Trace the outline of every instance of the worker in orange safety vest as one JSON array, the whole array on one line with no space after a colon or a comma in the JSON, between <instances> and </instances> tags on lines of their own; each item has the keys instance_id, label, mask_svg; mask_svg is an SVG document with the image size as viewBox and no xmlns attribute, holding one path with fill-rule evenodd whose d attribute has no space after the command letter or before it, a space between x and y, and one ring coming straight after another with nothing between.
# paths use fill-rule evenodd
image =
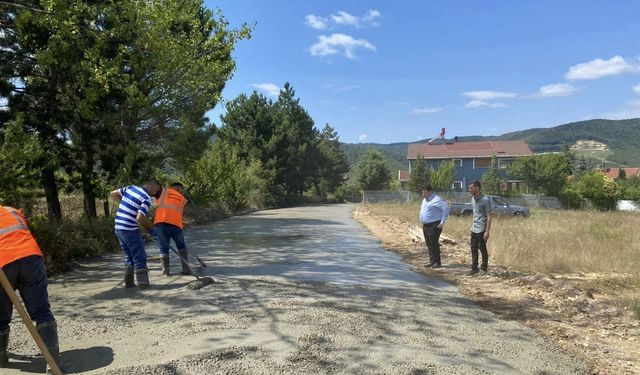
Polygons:
<instances>
[{"instance_id":1,"label":"worker in orange safety vest","mask_svg":"<svg viewBox=\"0 0 640 375\"><path fill-rule=\"evenodd\" d=\"M178 182L173 182L169 188L163 190L161 195L157 202L158 206L155 212L154 222L160 242L160 250L162 261L162 272L165 277L170 275L169 249L171 238L175 242L181 261L182 268L181 273L184 275L190 275L191 273L188 263L188 252L184 238L183 225L183 214L184 208L188 201L183 195L184 191L184 186Z\"/></svg>"},{"instance_id":2,"label":"worker in orange safety vest","mask_svg":"<svg viewBox=\"0 0 640 375\"><path fill-rule=\"evenodd\" d=\"M31 319L36 322L36 327L42 339L56 362L60 364L57 325L50 307L47 288L48 284L47 274L41 250L30 230L22 213L13 207L0 206L0 267L5 274L14 291L19 291ZM0 368L8 367L8 344L11 318L13 310L12 302L4 289L0 287Z\"/></svg>"}]
</instances>

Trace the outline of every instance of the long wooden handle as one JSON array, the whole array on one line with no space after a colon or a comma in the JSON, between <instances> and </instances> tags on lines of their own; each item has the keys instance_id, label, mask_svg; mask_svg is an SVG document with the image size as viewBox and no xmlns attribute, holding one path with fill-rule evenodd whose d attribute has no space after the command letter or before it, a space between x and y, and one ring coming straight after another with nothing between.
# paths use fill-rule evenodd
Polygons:
<instances>
[{"instance_id":1,"label":"long wooden handle","mask_svg":"<svg viewBox=\"0 0 640 375\"><path fill-rule=\"evenodd\" d=\"M14 290L2 269L0 267L0 284L10 299L28 330L41 352L49 366L55 375L63 375L61 371L53 358L38 332L21 303L20 303Z\"/></svg>"}]
</instances>

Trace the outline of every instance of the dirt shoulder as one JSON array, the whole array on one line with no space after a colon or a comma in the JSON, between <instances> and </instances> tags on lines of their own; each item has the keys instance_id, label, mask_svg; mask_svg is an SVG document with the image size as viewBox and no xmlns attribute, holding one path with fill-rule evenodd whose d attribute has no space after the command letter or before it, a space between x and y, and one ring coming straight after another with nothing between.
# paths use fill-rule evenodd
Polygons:
<instances>
[{"instance_id":1,"label":"dirt shoulder","mask_svg":"<svg viewBox=\"0 0 640 375\"><path fill-rule=\"evenodd\" d=\"M576 280L591 276L574 275L526 274L490 265L489 275L468 277L463 275L469 270L470 252L466 240L448 238L445 234L441 238L443 268L433 270L424 266L427 258L421 228L393 217L377 215L362 205L353 211L354 218L367 228L381 242L385 249L400 254L405 262L414 266L417 271L429 276L443 279L456 285L462 293L480 305L505 319L516 321L533 328L555 342L567 351L589 363L594 374L640 374L640 322L628 312L608 303L606 297L583 292L575 286Z\"/></svg>"}]
</instances>

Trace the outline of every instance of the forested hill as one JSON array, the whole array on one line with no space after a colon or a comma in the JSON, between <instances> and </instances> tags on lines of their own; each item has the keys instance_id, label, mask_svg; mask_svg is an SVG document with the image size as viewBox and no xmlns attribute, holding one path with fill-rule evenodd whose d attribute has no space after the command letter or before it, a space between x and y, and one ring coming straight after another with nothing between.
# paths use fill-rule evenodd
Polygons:
<instances>
[{"instance_id":1,"label":"forested hill","mask_svg":"<svg viewBox=\"0 0 640 375\"><path fill-rule=\"evenodd\" d=\"M513 132L494 137L472 136L460 136L459 141L502 140L522 140L528 143L531 149L535 152L561 151L564 146L570 146L581 140L591 140L606 144L611 151L608 161L621 166L640 166L640 118L623 120L590 120L571 123L549 128L536 128ZM393 174L397 173L397 169L407 169L406 155L409 142L404 143L380 144L351 144L343 143L342 145L349 158L349 163L353 167L364 154L368 147L373 147L382 151ZM417 143L426 142L427 140L416 142Z\"/></svg>"},{"instance_id":2,"label":"forested hill","mask_svg":"<svg viewBox=\"0 0 640 375\"><path fill-rule=\"evenodd\" d=\"M347 156L350 168L350 175L354 173L354 168L360 159L367 151L371 147L382 151L385 160L393 176L396 176L399 169L408 169L408 166L406 158L407 154L408 143L377 144L375 143L362 143L356 144L340 143Z\"/></svg>"}]
</instances>

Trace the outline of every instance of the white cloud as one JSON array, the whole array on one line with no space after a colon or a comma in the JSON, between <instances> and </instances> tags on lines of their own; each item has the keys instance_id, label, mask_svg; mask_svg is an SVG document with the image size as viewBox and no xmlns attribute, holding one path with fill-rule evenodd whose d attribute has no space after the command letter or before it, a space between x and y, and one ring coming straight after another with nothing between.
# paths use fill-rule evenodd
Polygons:
<instances>
[{"instance_id":1,"label":"white cloud","mask_svg":"<svg viewBox=\"0 0 640 375\"><path fill-rule=\"evenodd\" d=\"M254 83L250 85L266 93L267 95L272 96L278 96L280 91L280 88L276 85L272 83L260 83L258 84Z\"/></svg>"},{"instance_id":2,"label":"white cloud","mask_svg":"<svg viewBox=\"0 0 640 375\"><path fill-rule=\"evenodd\" d=\"M479 108L483 107L496 109L499 108L506 108L509 106L508 105L502 102L489 102L478 100L473 100L465 104L464 108Z\"/></svg>"},{"instance_id":3,"label":"white cloud","mask_svg":"<svg viewBox=\"0 0 640 375\"><path fill-rule=\"evenodd\" d=\"M640 94L640 83L632 87L633 91L637 94Z\"/></svg>"},{"instance_id":4,"label":"white cloud","mask_svg":"<svg viewBox=\"0 0 640 375\"><path fill-rule=\"evenodd\" d=\"M533 96L538 97L553 97L568 96L573 94L580 90L575 87L566 83L555 83L557 84L552 84L541 86L538 92Z\"/></svg>"},{"instance_id":5,"label":"white cloud","mask_svg":"<svg viewBox=\"0 0 640 375\"><path fill-rule=\"evenodd\" d=\"M367 134L362 134L359 136L359 140L362 141L363 141L367 140L368 136Z\"/></svg>"},{"instance_id":6,"label":"white cloud","mask_svg":"<svg viewBox=\"0 0 640 375\"><path fill-rule=\"evenodd\" d=\"M308 15L304 18L306 19L306 24L313 28L314 29L319 30L323 30L327 28L328 27L327 23L328 19L323 17L317 16L310 14L312 15Z\"/></svg>"},{"instance_id":7,"label":"white cloud","mask_svg":"<svg viewBox=\"0 0 640 375\"><path fill-rule=\"evenodd\" d=\"M482 101L497 99L504 98L512 98L517 96L517 94L509 92L489 91L484 91L471 91L463 93L462 95L468 97L473 100Z\"/></svg>"},{"instance_id":8,"label":"white cloud","mask_svg":"<svg viewBox=\"0 0 640 375\"><path fill-rule=\"evenodd\" d=\"M596 79L604 77L640 71L640 64L626 61L623 57L617 55L608 60L597 59L584 63L577 64L569 68L569 70L565 75L565 79L578 80L587 80Z\"/></svg>"},{"instance_id":9,"label":"white cloud","mask_svg":"<svg viewBox=\"0 0 640 375\"><path fill-rule=\"evenodd\" d=\"M415 114L432 114L437 113L443 110L443 108L439 107L433 107L431 108L415 108L411 111Z\"/></svg>"},{"instance_id":10,"label":"white cloud","mask_svg":"<svg viewBox=\"0 0 640 375\"><path fill-rule=\"evenodd\" d=\"M357 48L363 48L375 51L376 47L365 39L356 39L348 35L337 33L330 36L321 35L318 37L319 41L310 47L310 53L314 56L324 56L338 54L344 54L347 58L352 59L356 58L354 51Z\"/></svg>"},{"instance_id":11,"label":"white cloud","mask_svg":"<svg viewBox=\"0 0 640 375\"><path fill-rule=\"evenodd\" d=\"M374 26L379 26L377 19L381 17L381 11L370 9L362 16L353 15L345 11L339 11L335 14L332 14L328 17L317 16L312 14L305 16L305 23L309 26L317 30L324 30L332 26L347 26L359 28L369 25Z\"/></svg>"},{"instance_id":12,"label":"white cloud","mask_svg":"<svg viewBox=\"0 0 640 375\"><path fill-rule=\"evenodd\" d=\"M497 109L498 108L506 108L509 106L502 102L494 102L495 99L502 99L513 98L517 96L517 93L507 92L493 91L483 90L478 91L471 91L462 93L462 95L467 97L472 100L465 104L464 108L481 108L481 107Z\"/></svg>"},{"instance_id":13,"label":"white cloud","mask_svg":"<svg viewBox=\"0 0 640 375\"><path fill-rule=\"evenodd\" d=\"M350 14L350 13L344 11L340 11L336 14L331 15L331 18L336 24L343 25L359 26L359 18Z\"/></svg>"},{"instance_id":14,"label":"white cloud","mask_svg":"<svg viewBox=\"0 0 640 375\"><path fill-rule=\"evenodd\" d=\"M370 10L363 16L363 20L368 21L373 21L377 18L381 16L381 12L380 12L377 10Z\"/></svg>"}]
</instances>

